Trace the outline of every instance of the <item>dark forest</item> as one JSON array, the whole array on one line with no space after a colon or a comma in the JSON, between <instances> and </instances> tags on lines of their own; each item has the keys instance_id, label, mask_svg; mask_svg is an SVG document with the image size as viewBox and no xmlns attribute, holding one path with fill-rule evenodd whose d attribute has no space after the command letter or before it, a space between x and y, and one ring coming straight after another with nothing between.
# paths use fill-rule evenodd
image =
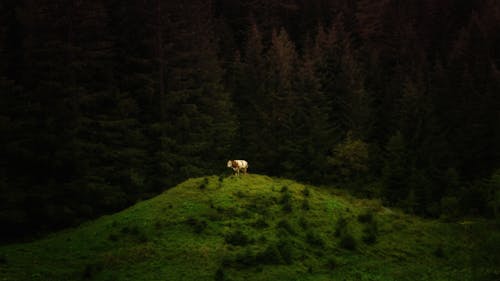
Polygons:
<instances>
[{"instance_id":1,"label":"dark forest","mask_svg":"<svg viewBox=\"0 0 500 281\"><path fill-rule=\"evenodd\" d=\"M154 196L188 178L228 173L225 163L230 159L246 159L250 164L249 172L285 178L322 186L338 186L359 197L380 198L384 204L418 216L451 220L466 217L498 218L500 202L500 2L495 0L352 1L348 0L196 0L176 1L144 0L118 1L2 0L0 6L0 220L2 241L29 238L117 211Z\"/></svg>"}]
</instances>

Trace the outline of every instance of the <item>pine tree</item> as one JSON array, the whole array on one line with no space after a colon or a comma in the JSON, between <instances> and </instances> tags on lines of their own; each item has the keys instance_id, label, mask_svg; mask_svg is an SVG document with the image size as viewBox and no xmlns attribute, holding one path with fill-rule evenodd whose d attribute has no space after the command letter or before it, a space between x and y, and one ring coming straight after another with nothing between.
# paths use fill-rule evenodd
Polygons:
<instances>
[{"instance_id":1,"label":"pine tree","mask_svg":"<svg viewBox=\"0 0 500 281\"><path fill-rule=\"evenodd\" d=\"M298 101L298 97L293 90L293 81L298 59L293 42L289 39L286 30L282 29L278 32L274 31L272 35L271 45L267 53L267 64L266 95L261 102L260 107L263 113L263 117L267 146L266 144L267 156L263 159L281 159L280 165L273 165L267 168L274 174L280 171L285 172L292 172L294 163L289 157L291 152L297 149L292 136L292 132L294 128L293 120Z\"/></svg>"},{"instance_id":2,"label":"pine tree","mask_svg":"<svg viewBox=\"0 0 500 281\"><path fill-rule=\"evenodd\" d=\"M411 164L408 154L405 140L402 134L398 132L390 138L385 148L386 152L383 171L383 180L385 189L384 196L388 201L389 203L394 204L407 197L409 191L407 187L407 181L410 174Z\"/></svg>"}]
</instances>

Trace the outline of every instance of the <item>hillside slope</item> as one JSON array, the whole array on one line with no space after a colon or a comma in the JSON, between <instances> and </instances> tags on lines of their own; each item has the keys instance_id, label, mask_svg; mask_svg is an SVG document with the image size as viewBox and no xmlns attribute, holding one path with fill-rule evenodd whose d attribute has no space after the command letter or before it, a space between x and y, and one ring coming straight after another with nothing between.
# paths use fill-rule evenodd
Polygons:
<instances>
[{"instance_id":1,"label":"hillside slope","mask_svg":"<svg viewBox=\"0 0 500 281\"><path fill-rule=\"evenodd\" d=\"M211 177L191 179L150 200L141 202L124 211L52 235L42 240L31 243L0 246L0 280L246 280L491 280L500 276L500 271L494 266L498 261L498 239L497 226L487 222L445 223L413 217L381 206L377 201L354 199L337 190L307 186L288 180L271 178L258 175L247 175L239 177ZM494 231L484 231L487 225Z\"/></svg>"}]
</instances>

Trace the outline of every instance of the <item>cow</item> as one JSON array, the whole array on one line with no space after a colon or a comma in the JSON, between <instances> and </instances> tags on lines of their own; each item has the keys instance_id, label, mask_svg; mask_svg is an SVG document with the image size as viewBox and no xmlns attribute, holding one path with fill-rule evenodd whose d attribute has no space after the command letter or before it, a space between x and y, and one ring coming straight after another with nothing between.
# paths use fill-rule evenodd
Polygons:
<instances>
[{"instance_id":1,"label":"cow","mask_svg":"<svg viewBox=\"0 0 500 281\"><path fill-rule=\"evenodd\" d=\"M245 174L247 173L248 165L247 161L243 160L229 160L227 163L227 167L230 168L232 168L234 170L235 174L239 175L240 173L240 169Z\"/></svg>"}]
</instances>

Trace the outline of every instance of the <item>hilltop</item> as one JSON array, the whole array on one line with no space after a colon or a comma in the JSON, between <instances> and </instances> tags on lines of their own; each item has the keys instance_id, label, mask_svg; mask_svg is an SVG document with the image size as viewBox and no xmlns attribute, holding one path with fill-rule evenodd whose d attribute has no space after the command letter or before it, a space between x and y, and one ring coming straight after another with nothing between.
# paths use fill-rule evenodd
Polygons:
<instances>
[{"instance_id":1,"label":"hilltop","mask_svg":"<svg viewBox=\"0 0 500 281\"><path fill-rule=\"evenodd\" d=\"M0 246L0 280L247 280L491 280L500 276L500 271L492 265L498 264L498 225L483 221L473 221L462 223L447 223L415 217L383 206L376 200L356 199L337 189L316 187L287 180L258 175L222 178L215 176L190 179L154 198L139 203L121 212L100 218L77 227L53 234L41 240L29 243Z\"/></svg>"}]
</instances>

